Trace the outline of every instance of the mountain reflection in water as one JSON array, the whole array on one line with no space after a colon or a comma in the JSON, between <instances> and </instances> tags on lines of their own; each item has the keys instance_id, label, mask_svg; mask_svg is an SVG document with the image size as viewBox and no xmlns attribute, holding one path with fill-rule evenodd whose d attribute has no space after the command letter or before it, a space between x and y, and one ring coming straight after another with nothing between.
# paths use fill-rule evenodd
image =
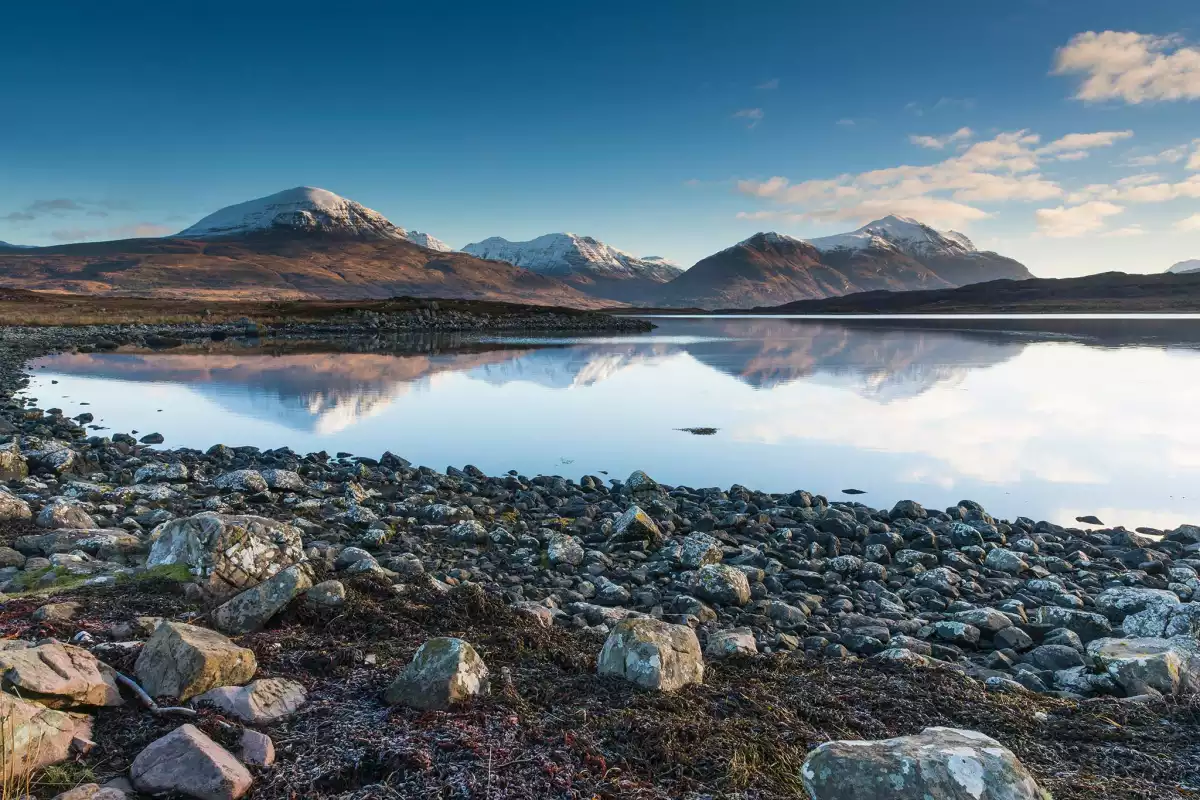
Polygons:
<instances>
[{"instance_id":1,"label":"mountain reflection in water","mask_svg":"<svg viewBox=\"0 0 1200 800\"><path fill-rule=\"evenodd\" d=\"M426 337L379 346L357 343L350 352L290 345L262 351L228 343L155 353L62 354L36 361L30 394L73 414L89 409L110 430L159 430L176 446L206 447L216 442L376 455L387 449L431 466L474 463L489 472L622 473L641 467L667 483L728 486L736 482L779 492L804 487L836 497L843 486L866 489L868 505L888 505L904 496L943 507L965 497L1003 506L996 513L1051 518L1095 513L1106 522L1155 525L1200 518L1200 503L1186 497L1200 470L1200 430L1190 406L1200 341L1189 325L1061 322L1057 324L930 322L842 322L757 318L667 318L650 335L604 339L470 341L459 337ZM693 437L675 430L687 426L716 426L716 436Z\"/></svg>"}]
</instances>

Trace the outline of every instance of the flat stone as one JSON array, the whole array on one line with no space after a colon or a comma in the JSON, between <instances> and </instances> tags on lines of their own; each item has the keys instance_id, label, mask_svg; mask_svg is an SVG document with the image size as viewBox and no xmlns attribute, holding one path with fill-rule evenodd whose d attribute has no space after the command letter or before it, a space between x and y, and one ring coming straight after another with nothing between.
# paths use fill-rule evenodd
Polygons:
<instances>
[{"instance_id":1,"label":"flat stone","mask_svg":"<svg viewBox=\"0 0 1200 800\"><path fill-rule=\"evenodd\" d=\"M201 800L235 800L249 792L253 777L237 759L191 724L185 724L147 746L134 760L130 770L131 779L138 791L150 794L162 794L174 792Z\"/></svg>"},{"instance_id":2,"label":"flat stone","mask_svg":"<svg viewBox=\"0 0 1200 800\"><path fill-rule=\"evenodd\" d=\"M705 657L718 660L732 656L743 656L754 655L758 653L757 643L751 629L743 627L716 631L709 634L704 653Z\"/></svg>"},{"instance_id":3,"label":"flat stone","mask_svg":"<svg viewBox=\"0 0 1200 800\"><path fill-rule=\"evenodd\" d=\"M243 687L226 686L213 689L195 698L194 703L208 703L217 707L225 714L235 717L244 723L254 725L269 725L287 718L296 712L307 700L306 689L296 681L279 678L266 678L256 680Z\"/></svg>"},{"instance_id":4,"label":"flat stone","mask_svg":"<svg viewBox=\"0 0 1200 800\"><path fill-rule=\"evenodd\" d=\"M917 735L874 741L832 741L818 747L809 753L801 769L801 776L811 800L975 800L1049 800L1014 754L994 739L974 731L931 726Z\"/></svg>"},{"instance_id":5,"label":"flat stone","mask_svg":"<svg viewBox=\"0 0 1200 800\"><path fill-rule=\"evenodd\" d=\"M1145 694L1148 689L1170 695L1191 695L1200 690L1200 645L1191 637L1177 637L1172 639L1152 638L1107 638L1094 640L1088 644L1087 652L1129 696Z\"/></svg>"},{"instance_id":6,"label":"flat stone","mask_svg":"<svg viewBox=\"0 0 1200 800\"><path fill-rule=\"evenodd\" d=\"M123 702L113 670L86 650L72 645L51 641L31 648L0 650L0 675L5 689L28 699L36 699L44 705L54 708L65 708L77 706L120 706Z\"/></svg>"}]
</instances>

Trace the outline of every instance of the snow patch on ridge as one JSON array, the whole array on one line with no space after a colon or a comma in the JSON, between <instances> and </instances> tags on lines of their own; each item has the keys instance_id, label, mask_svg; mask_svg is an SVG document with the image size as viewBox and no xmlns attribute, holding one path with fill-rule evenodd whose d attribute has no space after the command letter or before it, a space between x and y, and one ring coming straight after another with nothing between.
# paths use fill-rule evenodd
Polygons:
<instances>
[{"instance_id":1,"label":"snow patch on ridge","mask_svg":"<svg viewBox=\"0 0 1200 800\"><path fill-rule=\"evenodd\" d=\"M1167 270L1168 273L1175 274L1186 274L1200 271L1200 259L1191 259L1176 263Z\"/></svg>"}]
</instances>

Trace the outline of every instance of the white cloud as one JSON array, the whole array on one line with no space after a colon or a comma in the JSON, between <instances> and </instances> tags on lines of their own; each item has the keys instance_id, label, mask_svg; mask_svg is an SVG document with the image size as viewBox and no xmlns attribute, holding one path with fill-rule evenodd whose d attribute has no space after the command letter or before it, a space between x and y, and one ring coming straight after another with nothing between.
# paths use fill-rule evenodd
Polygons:
<instances>
[{"instance_id":1,"label":"white cloud","mask_svg":"<svg viewBox=\"0 0 1200 800\"><path fill-rule=\"evenodd\" d=\"M909 141L918 146L930 149L943 149L949 144L970 139L974 132L968 127L963 127L951 133L940 136L914 135L909 135Z\"/></svg>"},{"instance_id":2,"label":"white cloud","mask_svg":"<svg viewBox=\"0 0 1200 800\"><path fill-rule=\"evenodd\" d=\"M1179 230L1187 232L1200 231L1200 213L1197 213L1176 222L1174 227Z\"/></svg>"},{"instance_id":3,"label":"white cloud","mask_svg":"<svg viewBox=\"0 0 1200 800\"><path fill-rule=\"evenodd\" d=\"M741 118L749 120L748 127L751 128L755 127L764 117L764 111L760 108L750 108L746 109L740 109L733 114L733 118Z\"/></svg>"},{"instance_id":4,"label":"white cloud","mask_svg":"<svg viewBox=\"0 0 1200 800\"><path fill-rule=\"evenodd\" d=\"M1071 154L1088 152L1090 148L1107 147L1132 135L1127 130L1071 134L1042 145L1040 136L1027 130L1000 133L991 139L969 143L963 150L934 164L896 166L827 178L810 179L794 183L781 175L762 180L742 180L737 183L738 192L786 206L804 219L833 222L854 221L863 222L891 213L911 215L933 225L962 225L991 215L981 205L1015 201L1034 202L1064 198L1067 194L1062 185L1038 172L1041 163ZM1086 193L1079 197L1077 202L1105 199ZM966 129L949 134L961 141L968 134ZM1110 187L1100 184L1095 191L1107 191Z\"/></svg>"},{"instance_id":5,"label":"white cloud","mask_svg":"<svg viewBox=\"0 0 1200 800\"><path fill-rule=\"evenodd\" d=\"M1133 237L1145 235L1147 231L1139 225L1136 224L1111 230L1100 234L1100 236L1107 238L1120 238Z\"/></svg>"},{"instance_id":6,"label":"white cloud","mask_svg":"<svg viewBox=\"0 0 1200 800\"><path fill-rule=\"evenodd\" d=\"M836 121L835 125L846 127L852 127L856 125L856 121L853 119L847 118L843 118Z\"/></svg>"},{"instance_id":7,"label":"white cloud","mask_svg":"<svg viewBox=\"0 0 1200 800\"><path fill-rule=\"evenodd\" d=\"M1091 201L1077 206L1068 207L1060 206L1053 208L1038 209L1035 213L1040 233L1048 237L1059 238L1075 237L1096 231L1103 227L1105 218L1119 214L1124 210L1121 206L1102 201Z\"/></svg>"},{"instance_id":8,"label":"white cloud","mask_svg":"<svg viewBox=\"0 0 1200 800\"><path fill-rule=\"evenodd\" d=\"M764 90L773 90L778 88L780 84L780 78L772 78L756 86L757 89Z\"/></svg>"},{"instance_id":9,"label":"white cloud","mask_svg":"<svg viewBox=\"0 0 1200 800\"><path fill-rule=\"evenodd\" d=\"M1160 164L1171 164L1180 162L1189 157L1189 150L1194 148L1188 167L1190 169L1200 169L1200 139L1195 139L1191 142L1163 150L1158 153L1134 157L1129 159L1128 164L1132 166L1152 166Z\"/></svg>"},{"instance_id":10,"label":"white cloud","mask_svg":"<svg viewBox=\"0 0 1200 800\"><path fill-rule=\"evenodd\" d=\"M1110 146L1121 140L1127 139L1133 136L1133 131L1129 130L1121 131L1104 131L1089 133L1077 133L1069 134L1049 143L1038 152L1042 154L1051 154L1066 151L1080 151L1098 147L1105 147Z\"/></svg>"},{"instance_id":11,"label":"white cloud","mask_svg":"<svg viewBox=\"0 0 1200 800\"><path fill-rule=\"evenodd\" d=\"M1200 49L1185 45L1179 36L1157 36L1132 32L1105 31L1099 32L1089 31L1077 35L1056 52L1054 75L1082 74L1083 79L1074 96L1087 102L1117 99L1133 104L1157 101L1200 99Z\"/></svg>"},{"instance_id":12,"label":"white cloud","mask_svg":"<svg viewBox=\"0 0 1200 800\"><path fill-rule=\"evenodd\" d=\"M1176 182L1162 181L1160 175L1153 173L1131 176L1122 179L1113 184L1092 184L1069 194L1067 200L1071 203L1079 203L1091 200L1115 201L1129 203L1156 203L1189 198L1200 198L1200 175L1193 175L1182 181Z\"/></svg>"},{"instance_id":13,"label":"white cloud","mask_svg":"<svg viewBox=\"0 0 1200 800\"><path fill-rule=\"evenodd\" d=\"M1084 150L1063 152L1055 156L1056 160L1063 161L1075 161L1084 159L1088 157L1089 153Z\"/></svg>"}]
</instances>

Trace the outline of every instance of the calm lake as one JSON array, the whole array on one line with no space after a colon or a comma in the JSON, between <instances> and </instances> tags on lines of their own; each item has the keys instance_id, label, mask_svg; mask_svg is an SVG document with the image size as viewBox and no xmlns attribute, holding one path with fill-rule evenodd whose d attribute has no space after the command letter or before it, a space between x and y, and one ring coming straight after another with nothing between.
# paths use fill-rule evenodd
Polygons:
<instances>
[{"instance_id":1,"label":"calm lake","mask_svg":"<svg viewBox=\"0 0 1200 800\"><path fill-rule=\"evenodd\" d=\"M595 339L421 337L380 348L283 345L266 349L235 342L197 344L171 351L60 355L35 361L28 395L71 416L90 411L105 433L161 431L169 446L249 445L378 457L385 450L438 469L472 463L488 473L625 476L639 468L665 483L725 487L737 483L770 491L809 490L878 507L909 497L934 508L971 498L1004 518L1024 515L1065 524L1090 513L1109 524L1163 528L1200 519L1200 320L1108 319L901 319L677 318L659 318L652 334ZM680 428L717 428L713 435L695 435Z\"/></svg>"}]
</instances>

